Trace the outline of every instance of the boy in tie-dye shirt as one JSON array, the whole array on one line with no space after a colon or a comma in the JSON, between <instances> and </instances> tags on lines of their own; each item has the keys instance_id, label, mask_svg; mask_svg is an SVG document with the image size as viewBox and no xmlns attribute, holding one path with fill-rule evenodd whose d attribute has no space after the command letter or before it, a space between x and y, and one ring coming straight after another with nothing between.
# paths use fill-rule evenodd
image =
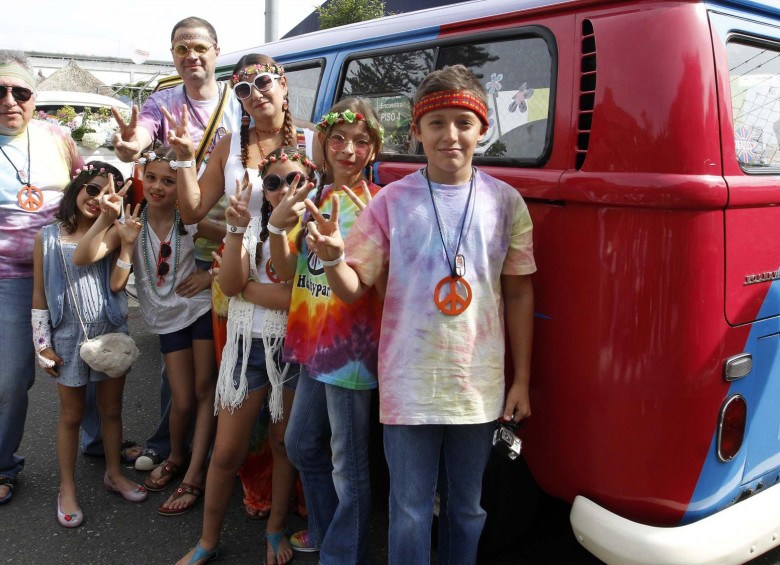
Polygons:
<instances>
[{"instance_id":1,"label":"boy in tie-dye shirt","mask_svg":"<svg viewBox=\"0 0 780 565\"><path fill-rule=\"evenodd\" d=\"M344 242L330 221L315 216L317 226L310 225L309 245L318 253L333 291L347 303L360 297L368 289L387 277L379 347L380 418L384 425L385 452L390 471L389 563L428 563L430 556L430 530L437 484L440 495L439 562L474 563L486 512L480 506L482 475L486 465L496 418L518 421L530 415L528 391L533 310L533 298L530 274L536 270L532 249L532 224L526 205L516 190L472 167L472 157L478 142L487 131L486 94L475 76L459 64L430 74L421 84L415 97L412 131L425 148L428 166L384 188L361 214ZM505 329L514 366L510 389L505 397Z\"/></svg>"}]
</instances>

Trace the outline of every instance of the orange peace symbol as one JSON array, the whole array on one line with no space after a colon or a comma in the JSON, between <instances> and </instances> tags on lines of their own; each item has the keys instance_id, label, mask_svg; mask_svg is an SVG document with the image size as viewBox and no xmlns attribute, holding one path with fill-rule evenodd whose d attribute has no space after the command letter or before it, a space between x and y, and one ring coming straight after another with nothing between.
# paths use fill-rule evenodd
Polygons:
<instances>
[{"instance_id":1,"label":"orange peace symbol","mask_svg":"<svg viewBox=\"0 0 780 565\"><path fill-rule=\"evenodd\" d=\"M271 282L276 283L280 283L282 282L281 278L277 277L270 257L266 263L266 274Z\"/></svg>"},{"instance_id":2,"label":"orange peace symbol","mask_svg":"<svg viewBox=\"0 0 780 565\"><path fill-rule=\"evenodd\" d=\"M39 188L30 185L26 185L17 193L17 201L19 206L24 210L30 212L35 212L41 208L44 200L43 193Z\"/></svg>"},{"instance_id":3,"label":"orange peace symbol","mask_svg":"<svg viewBox=\"0 0 780 565\"><path fill-rule=\"evenodd\" d=\"M434 300L440 311L447 315L454 316L464 312L470 305L472 298L472 290L469 284L464 278L448 276L442 279L437 285L434 292ZM465 297L458 293L458 284L465 290ZM443 289L447 294L441 297Z\"/></svg>"}]
</instances>

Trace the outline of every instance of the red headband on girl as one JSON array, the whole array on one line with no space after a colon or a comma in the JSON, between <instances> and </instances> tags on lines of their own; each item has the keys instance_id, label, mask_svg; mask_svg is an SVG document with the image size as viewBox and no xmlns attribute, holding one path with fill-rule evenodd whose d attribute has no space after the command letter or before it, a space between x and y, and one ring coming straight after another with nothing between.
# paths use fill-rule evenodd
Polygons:
<instances>
[{"instance_id":1,"label":"red headband on girl","mask_svg":"<svg viewBox=\"0 0 780 565\"><path fill-rule=\"evenodd\" d=\"M458 90L452 90L450 91L438 91L424 96L418 100L414 107L413 120L416 123L425 114L431 111L442 108L457 107L464 108L473 112L477 115L484 125L488 126L487 111L487 105L477 96L468 91Z\"/></svg>"}]
</instances>

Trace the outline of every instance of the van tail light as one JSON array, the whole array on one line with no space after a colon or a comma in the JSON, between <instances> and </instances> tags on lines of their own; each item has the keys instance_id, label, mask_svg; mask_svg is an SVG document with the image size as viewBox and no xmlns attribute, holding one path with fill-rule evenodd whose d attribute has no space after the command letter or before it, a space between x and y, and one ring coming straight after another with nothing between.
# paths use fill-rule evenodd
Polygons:
<instances>
[{"instance_id":1,"label":"van tail light","mask_svg":"<svg viewBox=\"0 0 780 565\"><path fill-rule=\"evenodd\" d=\"M746 424L747 412L747 405L743 396L739 395L733 395L726 400L721 409L718 426L717 451L718 456L721 461L728 462L734 458L742 446Z\"/></svg>"}]
</instances>

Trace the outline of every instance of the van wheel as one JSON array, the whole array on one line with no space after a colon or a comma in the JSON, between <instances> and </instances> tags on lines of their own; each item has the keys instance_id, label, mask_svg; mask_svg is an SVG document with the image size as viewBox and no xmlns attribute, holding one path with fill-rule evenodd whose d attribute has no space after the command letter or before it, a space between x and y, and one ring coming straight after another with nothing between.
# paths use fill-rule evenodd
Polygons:
<instances>
[{"instance_id":1,"label":"van wheel","mask_svg":"<svg viewBox=\"0 0 780 565\"><path fill-rule=\"evenodd\" d=\"M513 461L495 451L492 450L484 476L481 503L487 514L486 520L479 546L479 555L487 555L500 552L517 543L517 539L530 527L534 520L541 495L541 490L531 475L522 455Z\"/></svg>"}]
</instances>

